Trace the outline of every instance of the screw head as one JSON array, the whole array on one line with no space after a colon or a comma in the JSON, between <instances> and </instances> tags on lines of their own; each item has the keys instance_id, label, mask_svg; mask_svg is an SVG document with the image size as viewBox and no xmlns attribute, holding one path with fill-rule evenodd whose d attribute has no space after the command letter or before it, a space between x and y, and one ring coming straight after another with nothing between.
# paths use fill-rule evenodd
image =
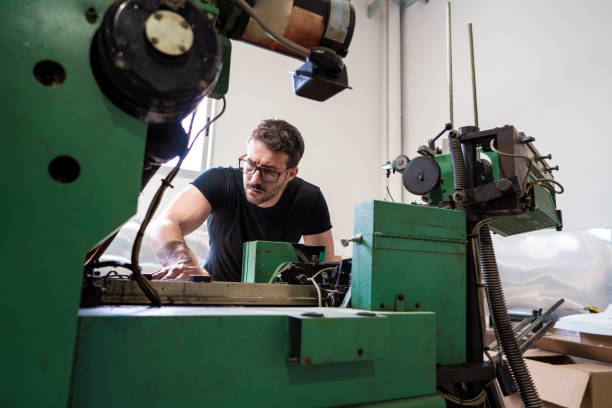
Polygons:
<instances>
[{"instance_id":1,"label":"screw head","mask_svg":"<svg viewBox=\"0 0 612 408\"><path fill-rule=\"evenodd\" d=\"M154 17L156 20L161 20L163 17L161 13L156 13L155 12Z\"/></svg>"},{"instance_id":2,"label":"screw head","mask_svg":"<svg viewBox=\"0 0 612 408\"><path fill-rule=\"evenodd\" d=\"M160 41L155 37L151 37L150 41L152 45L153 43L154 45L158 43Z\"/></svg>"},{"instance_id":3,"label":"screw head","mask_svg":"<svg viewBox=\"0 0 612 408\"><path fill-rule=\"evenodd\" d=\"M181 27L185 29L188 29L189 28L189 24L185 21L181 22Z\"/></svg>"}]
</instances>

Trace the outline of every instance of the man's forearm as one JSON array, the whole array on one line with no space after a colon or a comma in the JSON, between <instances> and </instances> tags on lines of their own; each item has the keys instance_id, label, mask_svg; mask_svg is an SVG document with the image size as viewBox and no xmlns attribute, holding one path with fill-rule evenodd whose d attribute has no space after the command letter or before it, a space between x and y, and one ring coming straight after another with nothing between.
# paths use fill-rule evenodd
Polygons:
<instances>
[{"instance_id":1,"label":"man's forearm","mask_svg":"<svg viewBox=\"0 0 612 408\"><path fill-rule=\"evenodd\" d=\"M197 258L186 244L180 227L171 221L167 220L158 220L152 227L150 232L147 236L155 254L162 265L167 266L182 262L190 262L198 266Z\"/></svg>"},{"instance_id":2,"label":"man's forearm","mask_svg":"<svg viewBox=\"0 0 612 408\"><path fill-rule=\"evenodd\" d=\"M167 219L161 219L152 225L151 231L147 235L149 241L158 259L163 267L153 274L153 279L174 279L187 280L191 275L208 274L199 264L198 259L188 247L185 242L182 230L178 225Z\"/></svg>"}]
</instances>

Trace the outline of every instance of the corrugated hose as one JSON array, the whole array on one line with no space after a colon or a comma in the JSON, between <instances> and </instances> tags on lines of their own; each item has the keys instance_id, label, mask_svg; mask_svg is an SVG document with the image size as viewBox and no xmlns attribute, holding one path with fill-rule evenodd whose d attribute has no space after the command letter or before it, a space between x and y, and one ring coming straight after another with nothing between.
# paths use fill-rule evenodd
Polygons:
<instances>
[{"instance_id":1,"label":"corrugated hose","mask_svg":"<svg viewBox=\"0 0 612 408\"><path fill-rule=\"evenodd\" d=\"M481 269L489 295L491 306L491 312L499 334L503 350L507 357L512 374L518 386L520 394L526 408L541 408L542 404L527 367L523 359L513 332L508 314L502 286L497 265L489 228L488 225L483 225L478 234L479 250Z\"/></svg>"}]
</instances>

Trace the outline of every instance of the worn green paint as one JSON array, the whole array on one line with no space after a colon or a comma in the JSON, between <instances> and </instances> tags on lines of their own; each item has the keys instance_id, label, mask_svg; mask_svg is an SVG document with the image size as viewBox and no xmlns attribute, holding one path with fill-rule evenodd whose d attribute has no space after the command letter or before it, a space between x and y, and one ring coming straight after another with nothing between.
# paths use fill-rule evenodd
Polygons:
<instances>
[{"instance_id":1,"label":"worn green paint","mask_svg":"<svg viewBox=\"0 0 612 408\"><path fill-rule=\"evenodd\" d=\"M300 262L294 248L310 249L310 250L318 253L318 257L321 261L325 261L325 248L321 246L309 246L284 242L260 241L251 241L245 243L243 247L243 255L242 276L241 281L247 283L268 283L273 274L280 265L286 262Z\"/></svg>"},{"instance_id":2,"label":"worn green paint","mask_svg":"<svg viewBox=\"0 0 612 408\"><path fill-rule=\"evenodd\" d=\"M353 307L374 310L423 310L435 312L437 325L437 356L439 364L457 364L465 362L465 347L466 239L466 223L464 212L424 206L400 204L378 201L369 201L355 205L355 219L354 232L363 236L362 241L353 245L352 294Z\"/></svg>"},{"instance_id":3,"label":"worn green paint","mask_svg":"<svg viewBox=\"0 0 612 408\"><path fill-rule=\"evenodd\" d=\"M297 315L290 318L290 332L292 348L291 354L302 364L308 365L313 364L323 364L341 362L352 362L387 358L390 326L390 319L383 316L362 316L358 318L352 316L343 318L327 319L322 319L318 317L306 317Z\"/></svg>"},{"instance_id":4,"label":"worn green paint","mask_svg":"<svg viewBox=\"0 0 612 408\"><path fill-rule=\"evenodd\" d=\"M518 215L498 217L489 225L492 231L503 236L508 236L531 231L547 228L554 228L561 225L561 221L557 213L556 200L556 196L548 190L540 185L534 185L535 194L536 210ZM534 181L535 177L531 173L529 181Z\"/></svg>"},{"instance_id":5,"label":"worn green paint","mask_svg":"<svg viewBox=\"0 0 612 408\"><path fill-rule=\"evenodd\" d=\"M2 314L0 329L0 359L3 373L0 391L0 407L62 407L67 405L76 331L83 261L86 251L128 219L136 210L145 140L145 124L122 113L101 93L90 69L89 52L92 37L108 4L108 0L69 0L52 2L32 0L25 2L5 2L0 13L2 61L0 68L0 92L2 99L0 110L0 124L3 136L3 150L0 213L4 214L0 253L6 273L0 286L0 310ZM51 160L62 155L72 156L80 165L80 175L73 183L61 184L51 179L47 170ZM44 86L35 80L32 69L40 60L52 60L62 65L66 73L66 82L54 88ZM88 6L96 7L100 17L94 25L86 20L85 11Z\"/></svg>"},{"instance_id":6,"label":"worn green paint","mask_svg":"<svg viewBox=\"0 0 612 408\"><path fill-rule=\"evenodd\" d=\"M378 402L377 403L353 405L352 407L359 408L445 408L446 404L445 399L438 395L432 395L428 396L418 397L397 400Z\"/></svg>"},{"instance_id":7,"label":"worn green paint","mask_svg":"<svg viewBox=\"0 0 612 408\"><path fill-rule=\"evenodd\" d=\"M71 398L71 407L190 407L199 406L222 407L303 407L336 406L397 399L435 394L435 317L433 313L422 312L384 313L386 318L356 316L356 310L321 308L164 308L157 310L144 307L100 308L82 312L80 319ZM304 365L290 359L290 337L289 326L291 317L308 311L324 313L323 321L354 319L360 323L368 319L383 319L389 322L388 352L386 358L373 360Z\"/></svg>"}]
</instances>

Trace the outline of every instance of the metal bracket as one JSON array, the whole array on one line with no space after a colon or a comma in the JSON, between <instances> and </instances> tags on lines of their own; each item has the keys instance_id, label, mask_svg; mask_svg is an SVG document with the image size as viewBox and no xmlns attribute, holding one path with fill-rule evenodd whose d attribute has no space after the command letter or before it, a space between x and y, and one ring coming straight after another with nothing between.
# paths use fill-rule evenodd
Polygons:
<instances>
[{"instance_id":1,"label":"metal bracket","mask_svg":"<svg viewBox=\"0 0 612 408\"><path fill-rule=\"evenodd\" d=\"M381 6L384 0L375 0L368 6L368 10L367 14L368 18L372 18L377 12ZM407 8L415 4L418 0L390 0L403 8ZM429 3L429 0L420 0L422 2L426 4Z\"/></svg>"}]
</instances>

